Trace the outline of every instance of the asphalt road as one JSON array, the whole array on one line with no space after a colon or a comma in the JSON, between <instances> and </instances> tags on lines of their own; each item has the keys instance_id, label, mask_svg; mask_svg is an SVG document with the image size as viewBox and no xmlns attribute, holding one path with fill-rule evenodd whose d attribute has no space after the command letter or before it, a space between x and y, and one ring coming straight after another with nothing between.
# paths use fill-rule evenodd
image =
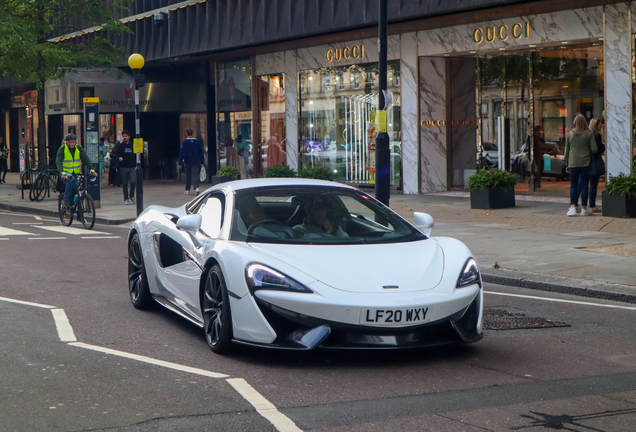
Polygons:
<instances>
[{"instance_id":1,"label":"asphalt road","mask_svg":"<svg viewBox=\"0 0 636 432\"><path fill-rule=\"evenodd\" d=\"M134 310L127 294L126 228L96 225L93 231L63 229L57 220L0 212L0 389L0 431L69 431L92 430L139 431L507 431L511 430L636 431L636 306L486 284L485 306L489 313L507 317L518 326L527 316L547 326L562 322L563 327L485 331L485 338L477 344L406 351L322 351L293 353L242 348L230 356L216 356L208 348L200 329L160 308L145 312Z\"/></svg>"}]
</instances>

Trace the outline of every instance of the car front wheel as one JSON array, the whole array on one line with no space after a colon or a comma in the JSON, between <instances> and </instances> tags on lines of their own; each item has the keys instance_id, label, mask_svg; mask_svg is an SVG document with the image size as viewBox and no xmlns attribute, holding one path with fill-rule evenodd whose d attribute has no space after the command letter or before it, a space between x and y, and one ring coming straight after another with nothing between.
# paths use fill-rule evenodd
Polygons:
<instances>
[{"instance_id":1,"label":"car front wheel","mask_svg":"<svg viewBox=\"0 0 636 432\"><path fill-rule=\"evenodd\" d=\"M143 258L143 254L139 238L139 234L135 233L130 243L129 248L128 273L128 284L131 301L134 307L138 309L148 309L152 304L152 297L150 293Z\"/></svg>"},{"instance_id":2,"label":"car front wheel","mask_svg":"<svg viewBox=\"0 0 636 432\"><path fill-rule=\"evenodd\" d=\"M231 347L232 335L232 324L228 292L222 272L218 265L214 265L209 271L206 276L203 296L202 301L202 312L204 319L204 329L207 342L213 352L218 353L224 353L229 351Z\"/></svg>"}]
</instances>

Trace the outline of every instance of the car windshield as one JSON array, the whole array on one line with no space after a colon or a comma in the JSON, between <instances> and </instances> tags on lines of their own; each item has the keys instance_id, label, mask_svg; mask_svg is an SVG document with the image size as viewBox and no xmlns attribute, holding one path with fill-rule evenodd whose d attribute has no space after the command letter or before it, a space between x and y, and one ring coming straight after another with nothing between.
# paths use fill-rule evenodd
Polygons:
<instances>
[{"instance_id":1,"label":"car windshield","mask_svg":"<svg viewBox=\"0 0 636 432\"><path fill-rule=\"evenodd\" d=\"M413 227L402 218L370 196L358 190L335 187L313 186L286 186L245 190L236 193L232 227L230 239L249 242L320 245L329 244L367 244L404 242L426 239L425 235Z\"/></svg>"},{"instance_id":2,"label":"car windshield","mask_svg":"<svg viewBox=\"0 0 636 432\"><path fill-rule=\"evenodd\" d=\"M483 149L486 151L497 151L498 149L497 145L492 143L483 143Z\"/></svg>"}]
</instances>

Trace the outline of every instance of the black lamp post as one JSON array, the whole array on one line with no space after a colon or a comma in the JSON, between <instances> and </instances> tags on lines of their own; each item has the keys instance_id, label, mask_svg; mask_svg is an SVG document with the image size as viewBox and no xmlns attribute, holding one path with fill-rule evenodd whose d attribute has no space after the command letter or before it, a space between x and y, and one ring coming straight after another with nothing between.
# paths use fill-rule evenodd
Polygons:
<instances>
[{"instance_id":1,"label":"black lamp post","mask_svg":"<svg viewBox=\"0 0 636 432\"><path fill-rule=\"evenodd\" d=\"M379 0L379 79L379 95L378 114L376 117L376 121L379 127L376 139L375 166L375 191L376 199L388 206L390 197L390 158L389 137L387 131L387 112L386 99L385 95L387 90L387 0Z\"/></svg>"},{"instance_id":2,"label":"black lamp post","mask_svg":"<svg viewBox=\"0 0 636 432\"><path fill-rule=\"evenodd\" d=\"M142 163L143 143L140 136L139 109L139 88L145 85L145 76L139 72L145 63L144 57L137 53L133 53L128 60L128 65L133 71L135 82L135 137L133 147L136 154L136 193L137 197L136 206L137 216L139 216L143 210L143 176Z\"/></svg>"}]
</instances>

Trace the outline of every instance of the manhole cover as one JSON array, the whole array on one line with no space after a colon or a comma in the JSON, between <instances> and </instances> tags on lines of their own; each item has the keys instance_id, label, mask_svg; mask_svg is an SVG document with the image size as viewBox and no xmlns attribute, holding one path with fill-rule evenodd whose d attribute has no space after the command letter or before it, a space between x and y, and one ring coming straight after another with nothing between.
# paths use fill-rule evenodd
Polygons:
<instances>
[{"instance_id":1,"label":"manhole cover","mask_svg":"<svg viewBox=\"0 0 636 432\"><path fill-rule=\"evenodd\" d=\"M483 324L483 328L489 330L503 330L526 329L561 327L570 327L569 324L562 322L555 322L545 318L535 317L529 317L523 314L517 313L511 313L501 309L484 309Z\"/></svg>"}]
</instances>

